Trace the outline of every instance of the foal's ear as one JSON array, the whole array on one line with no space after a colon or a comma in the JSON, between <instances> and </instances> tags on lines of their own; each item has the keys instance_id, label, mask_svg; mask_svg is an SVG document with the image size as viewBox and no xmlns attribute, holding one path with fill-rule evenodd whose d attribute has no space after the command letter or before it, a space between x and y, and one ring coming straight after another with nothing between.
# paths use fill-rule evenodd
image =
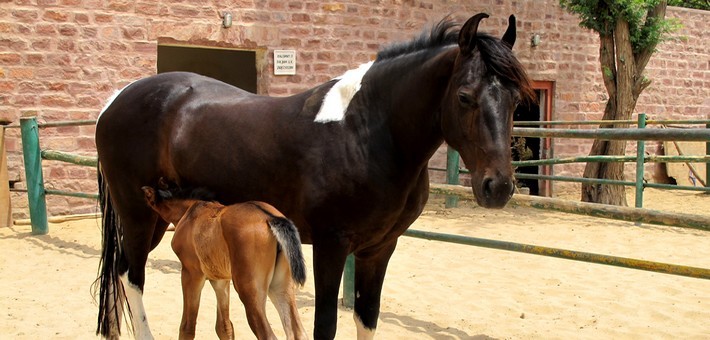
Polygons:
<instances>
[{"instance_id":1,"label":"foal's ear","mask_svg":"<svg viewBox=\"0 0 710 340\"><path fill-rule=\"evenodd\" d=\"M160 177L158 183L158 188L161 189L166 190L169 188L169 184L167 180L163 177Z\"/></svg>"},{"instance_id":2,"label":"foal's ear","mask_svg":"<svg viewBox=\"0 0 710 340\"><path fill-rule=\"evenodd\" d=\"M508 20L508 27L501 40L509 46L512 51L516 38L516 19L514 15L510 15L509 19Z\"/></svg>"},{"instance_id":3,"label":"foal's ear","mask_svg":"<svg viewBox=\"0 0 710 340\"><path fill-rule=\"evenodd\" d=\"M481 20L490 16L485 13L479 13L467 20L460 31L459 35L458 42L460 49L462 55L470 55L476 47L476 39L478 26Z\"/></svg>"},{"instance_id":4,"label":"foal's ear","mask_svg":"<svg viewBox=\"0 0 710 340\"><path fill-rule=\"evenodd\" d=\"M154 204L155 202L155 190L151 187L147 186L143 186L141 189L143 190L145 199L148 204Z\"/></svg>"}]
</instances>

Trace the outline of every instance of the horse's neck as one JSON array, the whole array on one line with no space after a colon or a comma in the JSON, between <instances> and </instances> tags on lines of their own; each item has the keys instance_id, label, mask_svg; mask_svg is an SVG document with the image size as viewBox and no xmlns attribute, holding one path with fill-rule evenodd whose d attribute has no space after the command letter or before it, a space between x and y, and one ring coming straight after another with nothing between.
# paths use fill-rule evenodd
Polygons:
<instances>
[{"instance_id":1,"label":"horse's neck","mask_svg":"<svg viewBox=\"0 0 710 340\"><path fill-rule=\"evenodd\" d=\"M200 202L198 200L186 199L173 199L161 202L157 209L158 213L166 221L177 225L178 223L191 207Z\"/></svg>"},{"instance_id":2,"label":"horse's neck","mask_svg":"<svg viewBox=\"0 0 710 340\"><path fill-rule=\"evenodd\" d=\"M389 126L399 157L403 157L406 161L420 165L426 164L433 154L443 141L440 113L442 101L446 92L456 56L456 51L452 49L447 49L422 63L411 65L410 69L392 70L396 73L389 77L396 80L389 90L391 94L390 113Z\"/></svg>"}]
</instances>

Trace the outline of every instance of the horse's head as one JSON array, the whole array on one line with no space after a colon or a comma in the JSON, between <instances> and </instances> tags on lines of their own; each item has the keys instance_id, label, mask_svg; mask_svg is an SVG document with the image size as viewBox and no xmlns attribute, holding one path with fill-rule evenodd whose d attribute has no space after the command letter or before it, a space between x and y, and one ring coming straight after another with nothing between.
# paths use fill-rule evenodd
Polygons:
<instances>
[{"instance_id":1,"label":"horse's head","mask_svg":"<svg viewBox=\"0 0 710 340\"><path fill-rule=\"evenodd\" d=\"M489 16L481 12L469 19L460 30L458 40L459 50L442 107L442 128L445 141L459 152L466 166L471 172L472 189L479 205L489 208L503 208L512 195L514 184L510 145L512 128L512 115L518 103L522 100L534 100L534 93L524 70L512 53L512 47L515 41L515 18L511 15L507 30L501 39L477 33L480 20Z\"/></svg>"}]
</instances>

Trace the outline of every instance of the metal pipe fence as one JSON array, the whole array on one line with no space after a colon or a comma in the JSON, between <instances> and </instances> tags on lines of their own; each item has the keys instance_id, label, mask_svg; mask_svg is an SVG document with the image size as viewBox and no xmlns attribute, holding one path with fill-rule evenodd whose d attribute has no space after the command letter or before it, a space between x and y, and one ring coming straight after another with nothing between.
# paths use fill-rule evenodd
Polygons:
<instances>
[{"instance_id":1,"label":"metal pipe fence","mask_svg":"<svg viewBox=\"0 0 710 340\"><path fill-rule=\"evenodd\" d=\"M95 124L95 121L61 122L38 124L35 117L21 118L20 126L11 125L4 128L21 128L25 164L32 229L33 234L44 234L48 233L45 195L60 195L96 199L98 195L90 193L78 193L44 188L41 159L61 161L84 166L98 166L96 157L82 156L51 150L39 150L39 128ZM403 235L418 238L493 248L624 267L706 279L710 279L710 270L641 260L530 245L414 230L409 230ZM637 222L684 227L710 231L710 219L703 216L667 213L642 209L638 203L636 208L618 207L519 195L515 195L510 204ZM645 140L705 140L710 149L710 129L659 129L647 130L639 120L639 129L598 129L576 130L514 128L514 136L618 139L634 139L641 143ZM558 163L548 160L518 162L517 166L548 164L561 164L576 162L637 161L637 173L643 164L650 161L677 162L708 162L710 156L646 156L641 148L637 156L612 156L578 157L567 159L558 159ZM645 183L639 186L639 178L635 182L592 179L574 179L557 176L525 175L531 178L588 182L636 186L637 192L645 187L669 188L659 184ZM354 260L351 254L346 264L344 286L344 302L351 306L354 302ZM455 197L471 195L469 188L433 184L430 192ZM447 182L458 184L459 166L457 153L449 152L447 166ZM710 128L710 121L656 121L667 123L706 123ZM456 199L447 200L447 206L455 205ZM619 124L615 121L608 124ZM524 174L518 174L522 179Z\"/></svg>"}]
</instances>

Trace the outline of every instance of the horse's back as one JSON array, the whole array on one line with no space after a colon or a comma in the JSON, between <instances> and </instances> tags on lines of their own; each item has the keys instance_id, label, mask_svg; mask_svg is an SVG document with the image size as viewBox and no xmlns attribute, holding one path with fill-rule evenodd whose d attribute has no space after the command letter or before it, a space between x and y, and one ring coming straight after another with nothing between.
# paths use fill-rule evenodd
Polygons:
<instances>
[{"instance_id":1,"label":"horse's back","mask_svg":"<svg viewBox=\"0 0 710 340\"><path fill-rule=\"evenodd\" d=\"M276 240L269 228L268 221L272 216L283 217L283 215L275 208L267 203L251 201L249 202L233 204L225 207L219 217L223 232L225 238L235 238L250 239L250 242L256 246L266 247L271 244L275 244Z\"/></svg>"},{"instance_id":2,"label":"horse's back","mask_svg":"<svg viewBox=\"0 0 710 340\"><path fill-rule=\"evenodd\" d=\"M190 129L199 129L207 120L222 121L224 117L208 117L205 107L225 106L258 96L219 81L192 73L180 72L170 72L141 79L125 87L101 113L96 125L96 144L100 162L111 191L121 191L128 185L134 208L142 201L134 188L153 183L161 176L179 181L180 177L175 166L174 153L176 141L190 144L196 138L184 133ZM229 110L211 110L210 113L219 112L223 115L232 114ZM201 150L205 150L210 145L194 145ZM183 153L194 155L196 149L190 149ZM117 205L126 204L124 196Z\"/></svg>"}]
</instances>

